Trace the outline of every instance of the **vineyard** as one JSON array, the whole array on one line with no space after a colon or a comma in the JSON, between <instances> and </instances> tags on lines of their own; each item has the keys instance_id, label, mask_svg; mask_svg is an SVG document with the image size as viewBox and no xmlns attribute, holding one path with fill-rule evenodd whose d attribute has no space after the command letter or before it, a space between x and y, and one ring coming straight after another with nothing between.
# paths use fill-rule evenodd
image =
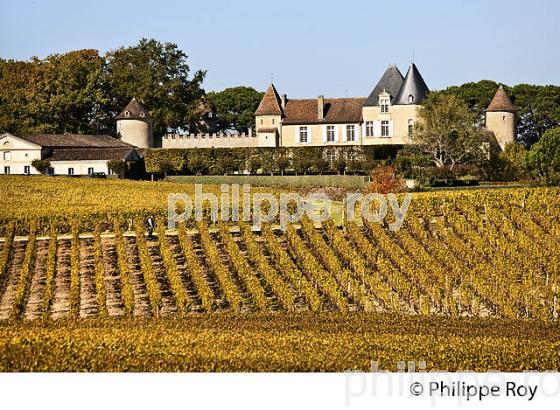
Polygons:
<instances>
[{"instance_id":1,"label":"vineyard","mask_svg":"<svg viewBox=\"0 0 560 410\"><path fill-rule=\"evenodd\" d=\"M440 217L423 218L418 213L409 215L400 231L392 232L381 224L366 221L347 223L341 228L329 220L318 228L307 218L283 232L268 225L256 232L247 224L234 225L199 223L192 228L181 225L177 231L167 232L164 218L157 218L157 231L152 239L147 237L141 220L134 220L130 231L115 219L111 230L102 231L99 223L91 233L80 232L73 224L69 233L58 235L54 227L48 236L37 236L34 221L29 223L26 237L15 237L13 224L7 225L8 235L0 244L0 277L2 284L0 302L0 319L29 319L70 317L145 316L231 311L240 312L358 311L406 314L556 320L560 312L560 263L559 208L549 203L537 208L526 198L524 204L498 204L480 213L465 202L455 201L455 212L444 211Z\"/></svg>"},{"instance_id":2,"label":"vineyard","mask_svg":"<svg viewBox=\"0 0 560 410\"><path fill-rule=\"evenodd\" d=\"M210 323L235 329L254 326L255 335L244 334L261 348L267 333L256 329L259 319L275 328L278 349L296 336L289 330L284 336L276 334L300 322L305 327L317 320L318 326L309 338L320 344L322 325L327 330L333 321L360 329L374 321L381 327L391 320L454 328L439 341L460 350L473 347L462 346L457 334L472 332L474 337L491 337L479 330L497 325L518 331L508 339L498 335L486 341L489 356L497 354L489 345L504 349L516 342L517 359L512 366L505 355L493 362L477 362L475 349L460 353L464 360L448 368L465 369L471 364L479 369L494 365L504 369L534 368L547 369L560 367L558 320L560 312L560 190L537 188L415 194L401 230L391 232L384 223L375 223L360 219L340 225L329 220L318 226L306 218L282 231L274 224L265 224L258 230L245 223L187 222L168 232L162 206L148 209L156 215L156 231L151 239L145 234L144 212L112 209L76 209L63 220L37 209L25 217L7 217L0 243L0 334L5 342L0 347L2 358L12 357L16 364L5 369L25 369L16 365L29 348L39 355L46 355L39 340L48 340L52 349L62 336L69 350L83 354L95 344L94 329L97 325L124 343L127 327L138 339L139 346L147 342L139 332L160 326L180 327L189 322L195 328ZM399 341L429 349L423 336L406 332L377 341L388 349ZM363 369L367 340L363 339L359 362L341 360L324 367L307 363L290 369L341 369L342 364ZM155 368L208 370L228 364L213 363L207 362L176 367L169 363ZM231 369L269 370L268 365L254 363L244 366L232 358L226 360ZM58 325L69 333L53 339ZM133 361L127 369L151 369ZM434 355L431 368L445 368ZM83 339L73 337L81 326L85 327ZM541 349L545 349L544 357L532 357ZM279 359L274 369L286 369ZM117 369L106 364L98 369ZM162 351L177 348L161 345ZM212 333L223 344L222 336ZM542 336L539 343L533 332Z\"/></svg>"}]
</instances>

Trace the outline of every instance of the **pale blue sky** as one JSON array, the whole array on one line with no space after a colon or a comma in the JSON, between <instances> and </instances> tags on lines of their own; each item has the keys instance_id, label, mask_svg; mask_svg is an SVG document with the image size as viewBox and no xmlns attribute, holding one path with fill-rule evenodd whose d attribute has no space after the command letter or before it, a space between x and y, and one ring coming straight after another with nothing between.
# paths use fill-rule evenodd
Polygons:
<instances>
[{"instance_id":1,"label":"pale blue sky","mask_svg":"<svg viewBox=\"0 0 560 410\"><path fill-rule=\"evenodd\" d=\"M490 79L512 85L517 83L560 84L560 2L552 0L481 0L447 1L379 0L359 1L349 0L329 1L279 0L271 2L262 0L134 1L21 0L17 1L0 0L0 57L20 59L83 48L98 48L102 53L122 45L132 45L142 37L174 42L188 54L191 68L209 70L204 86L209 91L239 85L248 85L264 91L272 74L280 92L292 97L337 96L367 96L389 63L396 63L404 75L414 50L416 63L431 90L471 81Z\"/></svg>"}]
</instances>

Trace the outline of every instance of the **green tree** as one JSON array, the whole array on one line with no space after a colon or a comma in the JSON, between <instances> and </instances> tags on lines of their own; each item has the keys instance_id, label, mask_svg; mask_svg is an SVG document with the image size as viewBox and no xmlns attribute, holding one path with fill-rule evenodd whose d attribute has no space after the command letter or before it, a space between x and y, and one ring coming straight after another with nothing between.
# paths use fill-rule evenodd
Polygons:
<instances>
[{"instance_id":1,"label":"green tree","mask_svg":"<svg viewBox=\"0 0 560 410\"><path fill-rule=\"evenodd\" d=\"M228 88L220 92L211 92L207 94L208 101L215 107L217 113L220 117L223 125L226 128L232 127L240 132L245 132L254 124L254 114L264 94L250 87L238 86L239 87Z\"/></svg>"},{"instance_id":2,"label":"green tree","mask_svg":"<svg viewBox=\"0 0 560 410\"><path fill-rule=\"evenodd\" d=\"M560 182L560 128L555 128L545 132L538 142L533 145L527 155L527 164L530 170L534 171L539 176L546 180L547 182L556 184L556 183Z\"/></svg>"},{"instance_id":3,"label":"green tree","mask_svg":"<svg viewBox=\"0 0 560 410\"><path fill-rule=\"evenodd\" d=\"M34 159L31 164L38 172L42 174L48 171L51 166L50 162L47 160Z\"/></svg>"},{"instance_id":4,"label":"green tree","mask_svg":"<svg viewBox=\"0 0 560 410\"><path fill-rule=\"evenodd\" d=\"M190 78L190 69L187 63L187 55L174 43L164 43L151 39L141 39L137 45L130 47L122 47L106 54L107 64L105 78L107 92L111 97L110 111L114 113L120 112L128 103L132 97L136 97L146 105L154 119L154 134L159 135L175 130L193 122L197 114L197 104L204 92L201 87L206 71L198 71Z\"/></svg>"},{"instance_id":5,"label":"green tree","mask_svg":"<svg viewBox=\"0 0 560 410\"><path fill-rule=\"evenodd\" d=\"M120 176L124 171L126 167L126 163L124 161L117 159L113 159L115 160L110 160L107 165L110 170L115 174Z\"/></svg>"},{"instance_id":6,"label":"green tree","mask_svg":"<svg viewBox=\"0 0 560 410\"><path fill-rule=\"evenodd\" d=\"M560 87L551 85L543 86L523 84L514 86L511 92L512 99L518 110L517 115L518 119L517 124L518 140L528 147L535 143L547 130L560 126Z\"/></svg>"},{"instance_id":7,"label":"green tree","mask_svg":"<svg viewBox=\"0 0 560 410\"><path fill-rule=\"evenodd\" d=\"M290 163L289 159L284 155L280 155L276 160L276 164L282 176L284 175L286 169L289 167Z\"/></svg>"},{"instance_id":8,"label":"green tree","mask_svg":"<svg viewBox=\"0 0 560 410\"><path fill-rule=\"evenodd\" d=\"M113 121L111 117L103 108L108 100L102 86L105 61L99 55L97 50L80 50L62 54L53 54L44 59L33 58L29 61L0 60L0 130L21 133L95 133L106 132Z\"/></svg>"},{"instance_id":9,"label":"green tree","mask_svg":"<svg viewBox=\"0 0 560 410\"><path fill-rule=\"evenodd\" d=\"M487 155L484 149L487 139L483 130L475 126L476 116L463 101L453 95L442 93L432 92L419 110L419 119L413 132L412 139L416 149L422 154L429 155L434 164L439 168L448 167L451 171L455 166L482 162Z\"/></svg>"}]
</instances>

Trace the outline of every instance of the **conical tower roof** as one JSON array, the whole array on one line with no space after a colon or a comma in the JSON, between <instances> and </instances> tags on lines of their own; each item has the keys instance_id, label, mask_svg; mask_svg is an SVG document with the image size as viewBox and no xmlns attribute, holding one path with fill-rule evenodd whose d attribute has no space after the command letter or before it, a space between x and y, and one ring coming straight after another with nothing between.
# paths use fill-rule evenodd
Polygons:
<instances>
[{"instance_id":1,"label":"conical tower roof","mask_svg":"<svg viewBox=\"0 0 560 410\"><path fill-rule=\"evenodd\" d=\"M150 117L148 110L134 97L132 99L122 112L116 117L117 120L124 119L145 119Z\"/></svg>"},{"instance_id":2,"label":"conical tower roof","mask_svg":"<svg viewBox=\"0 0 560 410\"><path fill-rule=\"evenodd\" d=\"M392 103L394 105L419 105L424 101L429 93L429 90L425 82L415 64L413 62L410 66L398 95Z\"/></svg>"},{"instance_id":3,"label":"conical tower roof","mask_svg":"<svg viewBox=\"0 0 560 410\"><path fill-rule=\"evenodd\" d=\"M512 103L503 86L501 84L486 111L502 111L509 112L516 111L516 109Z\"/></svg>"},{"instance_id":4,"label":"conical tower roof","mask_svg":"<svg viewBox=\"0 0 560 410\"><path fill-rule=\"evenodd\" d=\"M363 106L377 106L379 103L379 95L384 91L390 94L393 99L396 97L403 84L403 77L396 65L390 65L385 72L375 87L372 91Z\"/></svg>"},{"instance_id":5,"label":"conical tower roof","mask_svg":"<svg viewBox=\"0 0 560 410\"><path fill-rule=\"evenodd\" d=\"M257 109L254 115L283 115L281 107L280 98L276 89L273 84L270 84Z\"/></svg>"}]
</instances>

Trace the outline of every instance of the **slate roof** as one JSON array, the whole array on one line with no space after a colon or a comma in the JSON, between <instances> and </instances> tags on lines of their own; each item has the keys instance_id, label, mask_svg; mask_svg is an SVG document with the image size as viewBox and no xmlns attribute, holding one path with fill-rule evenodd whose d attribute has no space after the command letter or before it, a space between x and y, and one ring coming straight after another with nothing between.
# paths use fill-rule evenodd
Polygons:
<instances>
[{"instance_id":1,"label":"slate roof","mask_svg":"<svg viewBox=\"0 0 560 410\"><path fill-rule=\"evenodd\" d=\"M50 161L69 161L92 160L111 160L115 159L122 160L139 160L139 154L131 147L113 147L111 148L56 148L47 156L44 158Z\"/></svg>"},{"instance_id":2,"label":"slate roof","mask_svg":"<svg viewBox=\"0 0 560 410\"><path fill-rule=\"evenodd\" d=\"M95 135L73 134L12 134L21 139L43 147L62 148L67 148L71 147L76 148L99 148L122 147L130 147L132 146L118 139L108 135Z\"/></svg>"},{"instance_id":3,"label":"slate roof","mask_svg":"<svg viewBox=\"0 0 560 410\"><path fill-rule=\"evenodd\" d=\"M486 111L504 111L508 112L515 111L517 110L511 101L504 88L501 84Z\"/></svg>"},{"instance_id":4,"label":"slate roof","mask_svg":"<svg viewBox=\"0 0 560 410\"><path fill-rule=\"evenodd\" d=\"M257 109L255 112L255 115L282 115L282 110L279 96L277 91L273 84L270 84Z\"/></svg>"},{"instance_id":5,"label":"slate roof","mask_svg":"<svg viewBox=\"0 0 560 410\"><path fill-rule=\"evenodd\" d=\"M390 65L387 69L383 75L380 80L372 91L363 106L377 106L379 103L379 95L384 91L388 92L394 100L402 86L404 80L402 75L398 68L394 65Z\"/></svg>"},{"instance_id":6,"label":"slate roof","mask_svg":"<svg viewBox=\"0 0 560 410\"><path fill-rule=\"evenodd\" d=\"M150 117L148 110L134 97L133 98L120 114L114 118L118 120L127 119L145 119Z\"/></svg>"},{"instance_id":7,"label":"slate roof","mask_svg":"<svg viewBox=\"0 0 560 410\"><path fill-rule=\"evenodd\" d=\"M284 109L284 115L283 124L286 125L323 123L356 123L361 121L362 115L362 107L367 98L335 98L331 99L327 98L324 101L324 120L318 120L317 99L297 99L288 100Z\"/></svg>"},{"instance_id":8,"label":"slate roof","mask_svg":"<svg viewBox=\"0 0 560 410\"><path fill-rule=\"evenodd\" d=\"M413 62L410 66L405 78L402 86L398 94L391 104L393 105L419 105L424 101L429 93L429 90L425 82L415 64ZM409 96L413 96L413 101L409 101Z\"/></svg>"}]
</instances>

